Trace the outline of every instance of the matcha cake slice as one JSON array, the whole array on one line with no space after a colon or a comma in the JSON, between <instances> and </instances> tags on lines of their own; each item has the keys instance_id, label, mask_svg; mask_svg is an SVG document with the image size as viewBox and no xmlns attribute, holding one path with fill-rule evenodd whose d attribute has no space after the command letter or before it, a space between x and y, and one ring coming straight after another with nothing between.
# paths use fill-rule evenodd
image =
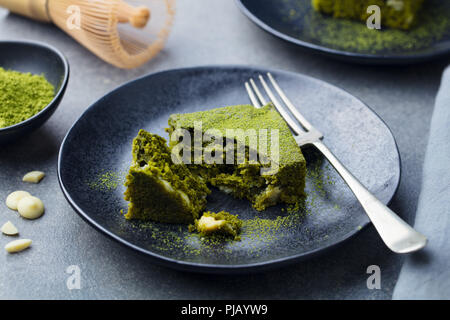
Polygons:
<instances>
[{"instance_id":1,"label":"matcha cake slice","mask_svg":"<svg viewBox=\"0 0 450 320\"><path fill-rule=\"evenodd\" d=\"M235 147L238 142L246 147L245 152L245 158L249 161L249 154L256 150L251 148L250 141L258 141L257 152L258 158L256 162L248 161L244 163L237 161L237 152L233 164L225 160L221 163L208 164L203 157L201 163L194 163L186 166L193 172L215 187L238 198L245 198L251 201L254 208L260 211L279 203L297 204L303 201L305 197L304 189L305 185L306 163L302 153L286 123L271 104L258 109L250 105L238 105L187 114L173 114L169 119L169 127L167 131L171 134L178 129L187 129L195 138L195 124L201 123L201 131L204 137L211 130L215 130L215 135L221 134L224 141L222 159L226 158L227 149L231 140ZM244 130L247 135L243 136L236 135L232 136L227 135L228 129L239 130ZM262 148L260 133L267 131L266 148ZM276 131L278 135L278 143L274 145L270 135ZM200 146L205 151L211 145L204 143ZM171 141L171 146L178 145L179 141Z\"/></svg>"},{"instance_id":2,"label":"matcha cake slice","mask_svg":"<svg viewBox=\"0 0 450 320\"><path fill-rule=\"evenodd\" d=\"M128 188L125 192L125 200L129 201L128 211L124 217L128 219L139 219L170 223L191 223L199 216L206 204L206 197L210 192L205 183L189 171L184 164L173 164L171 154L165 139L140 129L138 136L133 140L132 153L133 159L124 185Z\"/></svg>"},{"instance_id":3,"label":"matcha cake slice","mask_svg":"<svg viewBox=\"0 0 450 320\"><path fill-rule=\"evenodd\" d=\"M312 4L315 10L331 15L336 18L344 18L361 20L366 21L372 13L367 13L367 8L372 5L376 5L380 7L381 11L381 25L389 27L407 30L411 28L417 19L420 9L424 0L312 0Z\"/></svg>"},{"instance_id":4,"label":"matcha cake slice","mask_svg":"<svg viewBox=\"0 0 450 320\"><path fill-rule=\"evenodd\" d=\"M237 215L233 215L225 211L221 211L217 213L211 212L209 211L204 213L200 219L196 219L194 225L189 225L189 231L192 232L197 231L203 236L216 236L216 235L233 238L235 240L240 240L239 235L243 224L242 220L239 219Z\"/></svg>"}]
</instances>

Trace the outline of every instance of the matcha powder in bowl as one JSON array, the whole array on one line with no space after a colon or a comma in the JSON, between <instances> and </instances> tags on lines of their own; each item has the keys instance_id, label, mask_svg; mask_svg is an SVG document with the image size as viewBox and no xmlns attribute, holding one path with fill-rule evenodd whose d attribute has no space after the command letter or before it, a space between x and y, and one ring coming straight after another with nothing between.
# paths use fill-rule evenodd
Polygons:
<instances>
[{"instance_id":1,"label":"matcha powder in bowl","mask_svg":"<svg viewBox=\"0 0 450 320\"><path fill-rule=\"evenodd\" d=\"M42 110L52 101L55 96L55 89L53 85L49 83L43 75L34 75L30 73L23 73L10 70L6 70L0 67L0 128L5 128L21 122L30 118Z\"/></svg>"}]
</instances>

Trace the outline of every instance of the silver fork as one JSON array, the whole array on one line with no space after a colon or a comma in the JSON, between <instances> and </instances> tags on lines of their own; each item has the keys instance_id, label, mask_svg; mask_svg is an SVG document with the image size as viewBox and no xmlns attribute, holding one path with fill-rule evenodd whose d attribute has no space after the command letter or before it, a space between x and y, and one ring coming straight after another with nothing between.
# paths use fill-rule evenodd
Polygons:
<instances>
[{"instance_id":1,"label":"silver fork","mask_svg":"<svg viewBox=\"0 0 450 320\"><path fill-rule=\"evenodd\" d=\"M287 97L271 74L267 73L268 78L281 99L294 116L297 121L292 118L261 75L259 75L259 79L266 93L275 107L287 123L293 132L295 139L299 146L310 145L314 145L327 159L347 184L360 203L382 239L389 249L397 253L409 253L422 249L427 244L427 238L415 230L405 222L367 190L337 158L322 141L323 137L322 133L311 125L309 121L302 116L298 110ZM244 84L246 89L254 107L258 108L268 103L252 78Z\"/></svg>"}]
</instances>

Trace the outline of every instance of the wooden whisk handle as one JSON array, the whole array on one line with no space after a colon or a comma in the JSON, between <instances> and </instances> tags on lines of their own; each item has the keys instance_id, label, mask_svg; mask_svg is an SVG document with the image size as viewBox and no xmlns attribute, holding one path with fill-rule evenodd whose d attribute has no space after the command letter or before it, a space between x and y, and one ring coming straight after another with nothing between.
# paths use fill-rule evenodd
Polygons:
<instances>
[{"instance_id":1,"label":"wooden whisk handle","mask_svg":"<svg viewBox=\"0 0 450 320\"><path fill-rule=\"evenodd\" d=\"M35 20L46 22L51 22L50 16L49 16L47 8L47 0L0 0L0 7L4 7L14 13L25 16L31 18Z\"/></svg>"},{"instance_id":2,"label":"wooden whisk handle","mask_svg":"<svg viewBox=\"0 0 450 320\"><path fill-rule=\"evenodd\" d=\"M120 1L118 9L118 21L122 23L130 23L133 27L138 28L144 28L146 25L150 17L150 11L147 7L143 6L138 7L134 7L123 1Z\"/></svg>"}]
</instances>

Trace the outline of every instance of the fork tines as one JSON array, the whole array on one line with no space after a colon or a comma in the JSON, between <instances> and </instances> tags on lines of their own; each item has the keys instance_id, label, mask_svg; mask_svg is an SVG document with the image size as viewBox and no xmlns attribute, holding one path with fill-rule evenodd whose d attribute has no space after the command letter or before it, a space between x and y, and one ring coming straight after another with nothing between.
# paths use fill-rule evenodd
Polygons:
<instances>
[{"instance_id":1,"label":"fork tines","mask_svg":"<svg viewBox=\"0 0 450 320\"><path fill-rule=\"evenodd\" d=\"M271 74L272 73L267 73L267 77L283 103L282 104L275 94L269 86L262 75L259 75L258 77L265 92L275 107L287 123L295 135L313 134L314 140L320 139L324 136L317 130L311 124L298 110L288 98ZM253 79L251 79L244 84L252 103L254 107L259 108L262 106L267 104L267 102ZM289 110L297 121L295 121L289 113L288 110Z\"/></svg>"}]
</instances>

